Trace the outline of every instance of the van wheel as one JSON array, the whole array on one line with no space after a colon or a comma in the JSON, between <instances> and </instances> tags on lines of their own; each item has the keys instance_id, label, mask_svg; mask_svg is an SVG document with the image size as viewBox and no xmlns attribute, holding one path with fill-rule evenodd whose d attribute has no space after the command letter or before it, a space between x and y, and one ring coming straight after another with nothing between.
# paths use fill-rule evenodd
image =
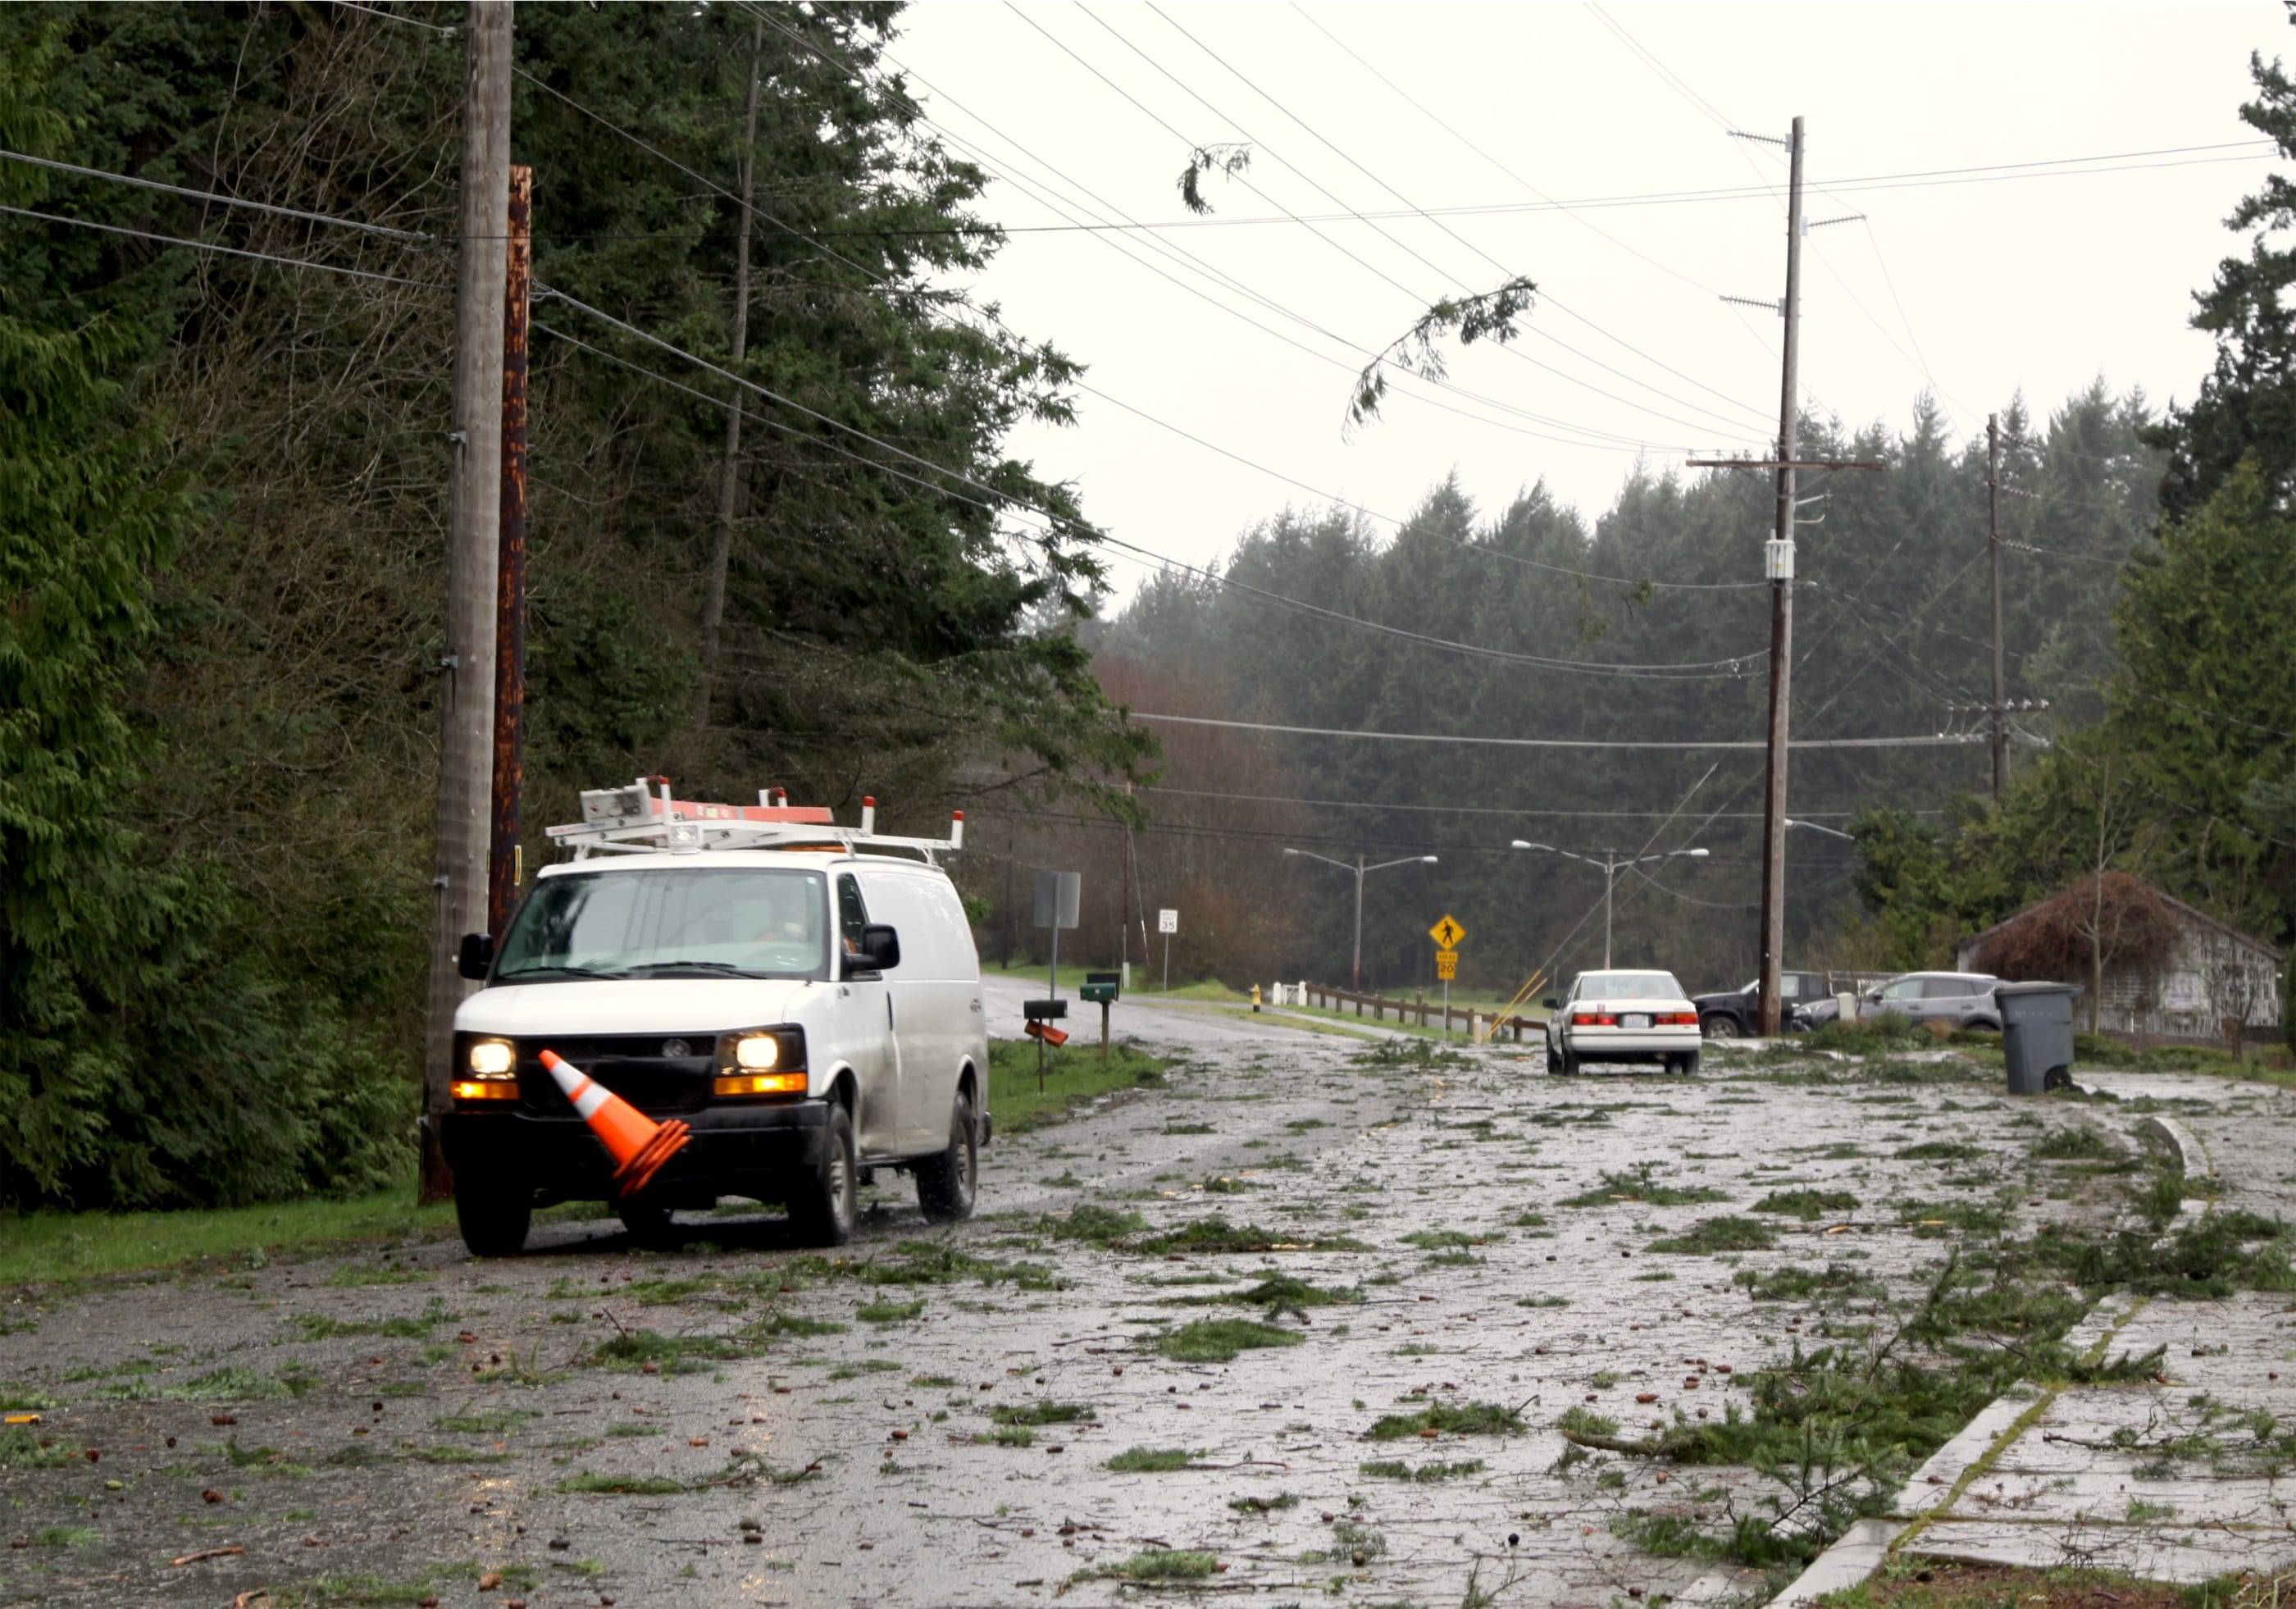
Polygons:
<instances>
[{"instance_id":1,"label":"van wheel","mask_svg":"<svg viewBox=\"0 0 2296 1609\"><path fill-rule=\"evenodd\" d=\"M826 1129L826 1156L801 1189L786 1202L791 1221L800 1240L814 1246L833 1246L845 1244L851 1236L857 1209L857 1161L851 1118L841 1104L832 1104Z\"/></svg>"},{"instance_id":2,"label":"van wheel","mask_svg":"<svg viewBox=\"0 0 2296 1609\"><path fill-rule=\"evenodd\" d=\"M977 1129L970 1091L960 1089L953 1107L949 1146L943 1153L917 1162L914 1167L920 1205L924 1217L934 1223L958 1221L972 1216L977 1190Z\"/></svg>"},{"instance_id":3,"label":"van wheel","mask_svg":"<svg viewBox=\"0 0 2296 1609\"><path fill-rule=\"evenodd\" d=\"M617 1203L616 1212L632 1240L640 1246L651 1250L666 1249L678 1244L681 1237L669 1209L642 1198Z\"/></svg>"},{"instance_id":4,"label":"van wheel","mask_svg":"<svg viewBox=\"0 0 2296 1609\"><path fill-rule=\"evenodd\" d=\"M472 1255L483 1258L508 1257L521 1252L528 1236L532 1215L532 1192L522 1186L507 1186L498 1181L483 1181L457 1177L454 1193L460 1235Z\"/></svg>"}]
</instances>

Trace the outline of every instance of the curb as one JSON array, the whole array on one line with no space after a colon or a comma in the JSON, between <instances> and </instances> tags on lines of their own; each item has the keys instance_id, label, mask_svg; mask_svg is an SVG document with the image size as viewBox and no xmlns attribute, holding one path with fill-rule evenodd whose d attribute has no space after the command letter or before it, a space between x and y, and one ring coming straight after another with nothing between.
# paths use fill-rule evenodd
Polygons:
<instances>
[{"instance_id":1,"label":"curb","mask_svg":"<svg viewBox=\"0 0 2296 1609\"><path fill-rule=\"evenodd\" d=\"M1945 1494L1914 1515L1859 1520L1769 1603L1769 1609L1792 1609L1868 1580L1900 1546L1953 1506L1964 1490L2008 1450L2057 1396L2056 1389L2035 1386L2027 1396L2003 1396L1989 1403L1909 1477L1906 1486L1944 1487ZM2134 1125L2137 1132L2164 1143L2174 1153L2179 1171L2189 1177L2213 1177L2213 1168L2199 1138L2174 1117L2146 1114ZM2103 1297L2067 1334L2067 1340L2087 1339L2090 1351L2101 1356L2119 1330L2145 1303L2114 1293ZM2209 1211L2211 1203L2187 1200L2179 1206L2178 1219ZM2075 1082L2073 1087L2088 1096L2103 1093L2098 1087Z\"/></svg>"}]
</instances>

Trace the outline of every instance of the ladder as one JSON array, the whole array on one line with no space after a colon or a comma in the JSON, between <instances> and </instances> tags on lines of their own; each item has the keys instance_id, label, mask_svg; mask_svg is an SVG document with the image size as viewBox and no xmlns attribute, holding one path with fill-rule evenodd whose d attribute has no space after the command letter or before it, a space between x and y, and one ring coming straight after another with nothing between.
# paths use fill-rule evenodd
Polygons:
<instances>
[{"instance_id":1,"label":"ladder","mask_svg":"<svg viewBox=\"0 0 2296 1609\"><path fill-rule=\"evenodd\" d=\"M864 796L858 828L838 826L828 807L789 805L785 789L761 789L757 805L731 805L676 799L667 776L641 776L627 786L582 792L582 821L547 827L546 835L578 860L600 854L753 850L907 852L938 866L938 855L963 850L964 813L952 811L950 836L943 840L877 833L874 796Z\"/></svg>"}]
</instances>

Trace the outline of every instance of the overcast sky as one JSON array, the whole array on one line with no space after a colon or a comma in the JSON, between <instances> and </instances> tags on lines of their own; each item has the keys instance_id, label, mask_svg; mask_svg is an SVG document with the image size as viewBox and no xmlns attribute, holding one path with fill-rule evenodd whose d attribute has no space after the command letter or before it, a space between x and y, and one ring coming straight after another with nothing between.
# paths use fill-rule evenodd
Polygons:
<instances>
[{"instance_id":1,"label":"overcast sky","mask_svg":"<svg viewBox=\"0 0 2296 1609\"><path fill-rule=\"evenodd\" d=\"M1728 137L1726 127L1778 135L1806 117L1810 219L1869 215L1812 231L1806 258L1801 374L1808 408L1902 427L1925 386L1964 434L2018 391L2044 411L2096 376L2161 401L2191 396L2210 349L2186 324L2191 295L2234 242L2221 220L2267 168L2258 146L2131 154L2255 140L2237 118L2251 50L2280 54L2291 35L2280 4L1021 4L923 0L892 49L929 115L996 173L983 207L1014 235L975 291L1089 367L1075 427L1023 431L1015 450L1081 488L1088 514L1124 538L1186 562L1214 559L1251 522L1327 493L1397 517L1449 471L1488 509L1539 480L1592 518L1639 461L1656 472L1688 456L1759 447L1776 430L1778 318L1717 297L1777 298L1784 273L1783 152ZM1511 272L1530 275L1542 295L1514 351L1456 350L1446 389L1403 382L1375 424L1342 432L1353 373L1439 296L1488 289ZM1079 219L1183 225L1176 183L1192 144L1249 140L1250 168L1205 182L1212 221L1144 231L1043 230ZM2112 160L1874 186L1862 178L2095 158ZM1726 197L1579 206L1593 200L1717 190ZM1264 469L1191 442L1142 415L1175 425ZM1746 532L1747 573L1759 574L1760 530ZM1143 571L1126 561L1115 579L1128 592Z\"/></svg>"}]
</instances>

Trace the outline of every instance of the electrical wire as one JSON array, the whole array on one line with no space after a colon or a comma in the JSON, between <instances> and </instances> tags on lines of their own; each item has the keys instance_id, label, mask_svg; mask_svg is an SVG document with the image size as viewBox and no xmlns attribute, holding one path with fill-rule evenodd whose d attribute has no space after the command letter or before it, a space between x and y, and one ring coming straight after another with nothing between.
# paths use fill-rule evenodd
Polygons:
<instances>
[{"instance_id":1,"label":"electrical wire","mask_svg":"<svg viewBox=\"0 0 2296 1609\"><path fill-rule=\"evenodd\" d=\"M1776 187L1767 185L1557 200L1538 204L1498 202L1422 209L1365 209L1354 211L1217 215L1149 220L1053 224L956 223L929 226L856 226L795 230L806 239L915 237L970 234L1033 235L1150 233L1390 220L1567 212L1698 202L1771 199ZM2269 160L2275 152L2260 148L2243 154L2184 162L2141 163L2048 172L2011 173L1998 176L2046 178ZM1914 182L1919 175L1877 176L1866 182L1831 181L1819 193L1838 197L1844 191L1923 188L1997 180L1979 178ZM569 241L623 241L695 237L692 230L676 230L584 232L555 234L554 238ZM2269 141L2234 143L2269 147ZM2056 159L2062 161L2099 160L2093 159ZM731 238L705 233L700 238Z\"/></svg>"},{"instance_id":2,"label":"electrical wire","mask_svg":"<svg viewBox=\"0 0 2296 1609\"><path fill-rule=\"evenodd\" d=\"M1403 743L1538 749L1653 751L1761 751L1768 747L1764 740L1649 740L1529 738L1467 735L1407 733L1311 727L1128 710L1129 719L1285 735ZM1963 734L1860 738L1791 739L1790 747L1801 750L1874 749L1963 746L1979 740Z\"/></svg>"},{"instance_id":3,"label":"electrical wire","mask_svg":"<svg viewBox=\"0 0 2296 1609\"><path fill-rule=\"evenodd\" d=\"M332 4L443 35L453 35L460 31L454 27L437 24L388 10L350 0L332 0Z\"/></svg>"},{"instance_id":4,"label":"electrical wire","mask_svg":"<svg viewBox=\"0 0 2296 1609\"><path fill-rule=\"evenodd\" d=\"M1256 138L1233 116L1214 104L1128 37L1078 1L1078 7L1086 17L1109 32L1145 62L1210 111L1234 127L1248 144L1276 160L1335 204L1344 208L1349 204L1345 201L1265 143ZM1148 7L1234 76L1318 140L1324 144L1361 171L1408 206L1412 205L1410 199L1379 179L1310 126L1292 113L1259 85L1235 70L1166 13L1152 4ZM1532 333L1562 347L1572 354L1675 404L1705 415L1707 419L1730 431L1742 432L1748 428L1743 423L1717 413L1688 399L1678 397L1572 347L1533 323L1526 326ZM1624 397L1548 364L1545 364L1509 343L1500 342L1500 349L1516 359L1543 369L1570 383L1580 386L1620 405L1666 421L1698 430L1710 430L1713 424L1702 424L1671 415ZM1472 288L1456 275L1451 274L1378 223L1371 223L1371 226L1384 238L1423 265L1447 279L1463 292L1472 294ZM1514 270L1459 235L1447 225L1414 207L1408 216L1423 218L1443 230L1511 279L1516 276ZM1331 242L1335 247L1390 283L1404 290L1423 309L1427 300L1419 296L1335 242ZM1054 43L1113 88L1113 83L1055 38ZM1013 0L1005 0L1007 8L1013 10L1032 27L1050 39L1054 37L1040 26L1020 11ZM1282 205L1249 180L1238 176L1238 182L1280 209ZM1146 113L1181 138L1193 150L1195 143L1152 112ZM1129 101L1134 98L1119 87L1117 92ZM1726 397L1733 405L1742 408L1746 406ZM1361 218L1360 213L1351 211L1349 216ZM1316 230L1319 237L1328 239ZM1140 104L1136 99L1133 103L1136 106Z\"/></svg>"},{"instance_id":5,"label":"electrical wire","mask_svg":"<svg viewBox=\"0 0 2296 1609\"><path fill-rule=\"evenodd\" d=\"M535 294L559 301L820 423L891 452L931 472L988 494L1002 506L1019 507L1048 521L1047 530L1062 528L1083 540L1119 548L1291 610L1439 650L1558 671L1643 679L1705 679L1742 677L1758 656L1687 663L1626 664L1569 660L1459 642L1370 620L1243 582L1230 575L1187 564L1086 523L1042 508L838 420L693 354L616 316L537 282Z\"/></svg>"},{"instance_id":6,"label":"electrical wire","mask_svg":"<svg viewBox=\"0 0 2296 1609\"><path fill-rule=\"evenodd\" d=\"M1161 784L1141 784L1138 792L1209 800L1326 809L1352 809L1384 811L1596 819L1644 819L1672 816L1673 812L1606 810L1580 810L1532 808L1400 803L1367 800L1341 800L1262 795L1187 788ZM1797 809L1797 817L1849 818L1857 813L1852 810L1808 810ZM1742 812L1732 819L1761 819L1759 812ZM1935 810L1919 813L1943 814Z\"/></svg>"},{"instance_id":7,"label":"electrical wire","mask_svg":"<svg viewBox=\"0 0 2296 1609\"><path fill-rule=\"evenodd\" d=\"M11 206L0 206L0 213L234 257L334 274L372 281L425 289L426 282L364 269L226 246L200 240L157 233Z\"/></svg>"},{"instance_id":8,"label":"electrical wire","mask_svg":"<svg viewBox=\"0 0 2296 1609\"><path fill-rule=\"evenodd\" d=\"M1160 6L1149 0L1148 9L1159 17L1233 77L1351 167L1409 209L1407 215L1429 222L1501 274L1513 278L1516 271L1509 265L1485 250L1439 218L1428 211L1391 184L1379 176L1313 126L1300 117L1256 79L1240 71L1195 34L1187 29ZM1532 323L1528 327L1531 332L1553 342L1575 356L1673 403L1703 414L1734 430L1742 431L1747 428L1743 423L1713 412L1693 401L1672 394L1604 361L1570 345ZM1564 309L1570 316L1640 357L1663 369L1669 367L1639 349L1614 335L1582 315ZM1766 419L1765 410L1752 406L1728 394L1691 379L1691 382L1743 412L1753 414L1759 422ZM1348 205L1343 200L1279 155L1276 159L1300 176L1323 194L1342 207ZM1437 267L1380 226L1374 224L1374 228L1432 268ZM1218 115L1225 116L1184 83L1180 86ZM1540 295L1546 303L1561 307L1550 294L1542 290ZM1470 289L1456 276L1447 275L1464 291ZM1089 16L1093 15L1088 7L1084 6L1083 0L1078 0L1078 6ZM1681 374L1680 371L1669 368L1669 372L1689 381L1689 376ZM1536 362L1519 351L1514 355L1525 361ZM1141 53L1161 71L1160 64ZM1643 406L1628 402L1628 406ZM1101 25L1104 28L1110 26L1102 21ZM1138 46L1133 45L1134 50L1138 53ZM1627 402L1623 398L1613 399ZM1672 418L1669 415L1657 416ZM1238 130L1242 132L1241 125L1237 124ZM1438 267L1438 273L1445 271Z\"/></svg>"},{"instance_id":9,"label":"electrical wire","mask_svg":"<svg viewBox=\"0 0 2296 1609\"><path fill-rule=\"evenodd\" d=\"M1407 522L1392 515L1381 513L1308 483L1218 445L1120 399L1085 382L1078 381L1078 389L1199 446L1219 454L1267 476L1342 507L1349 508L1400 530ZM1706 591L1735 590L1757 588L1767 584L1759 580L1725 582L1685 582L1601 575L1571 566L1553 564L1515 554L1483 544L1464 541L1437 533L1430 533L1454 546L1501 561L1549 572L1568 575L1582 580L1631 587L1647 586L1656 590ZM1229 314L1323 361L1332 364L1353 372L1353 367L1326 355L1316 352L1291 338L1273 330L1193 286L1187 285L1142 259L1135 257L1135 260ZM896 62L906 76L925 85L929 91L955 105L1003 139L1075 188L1092 193L1061 172L1058 168L1029 152L1026 148L934 86L914 70ZM1291 317L1332 340L1349 347L1360 356L1375 358L1379 356L1367 348L1357 347L1341 337L1251 290L1205 264L1205 270L1224 279L1246 294L1259 300L1274 310ZM857 70L836 53L786 27L775 18L752 11L754 15L859 81L863 81ZM978 147L926 117L915 102L890 91L922 120L970 151L978 152ZM1464 412L1451 407L1436 398L1419 397L1417 400L1454 412ZM1543 436L1543 432L1502 424L1498 427L1534 436ZM1641 450L1657 444L1636 442L1630 447L1613 447L1606 450ZM1600 447L1598 443L1564 441L1566 445ZM1182 253L1192 260L1201 263L1192 253ZM1476 397L1477 393L1463 391L1464 396ZM1495 399L1477 398L1497 406ZM1025 193L1031 186L1021 184ZM1408 377L1410 371L1398 371ZM1545 437L1562 441L1562 438ZM1488 423L1499 423L1494 421L1482 421ZM1529 414L1533 418L1544 416Z\"/></svg>"},{"instance_id":10,"label":"electrical wire","mask_svg":"<svg viewBox=\"0 0 2296 1609\"><path fill-rule=\"evenodd\" d=\"M435 243L440 237L373 223L279 205L222 193L200 190L137 176L118 173L53 159L0 149L0 159L39 168L170 194L205 202L246 209L293 220L340 226L408 242Z\"/></svg>"}]
</instances>

